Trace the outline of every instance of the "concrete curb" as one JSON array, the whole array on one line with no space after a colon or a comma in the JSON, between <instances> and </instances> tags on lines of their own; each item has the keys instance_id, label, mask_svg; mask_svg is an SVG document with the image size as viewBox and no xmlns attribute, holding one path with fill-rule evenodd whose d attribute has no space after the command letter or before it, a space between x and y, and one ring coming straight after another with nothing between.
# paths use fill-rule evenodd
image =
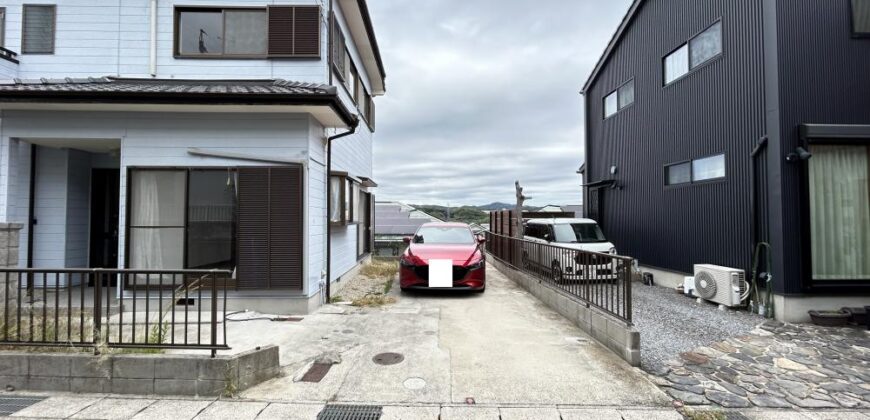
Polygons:
<instances>
[{"instance_id":1,"label":"concrete curb","mask_svg":"<svg viewBox=\"0 0 870 420\"><path fill-rule=\"evenodd\" d=\"M626 325L624 321L619 320L603 311L589 305L573 296L538 279L513 268L491 256L488 261L505 276L528 291L549 307L569 320L601 344L626 361L632 366L639 367L641 362L640 353L640 333L632 326Z\"/></svg>"}]
</instances>

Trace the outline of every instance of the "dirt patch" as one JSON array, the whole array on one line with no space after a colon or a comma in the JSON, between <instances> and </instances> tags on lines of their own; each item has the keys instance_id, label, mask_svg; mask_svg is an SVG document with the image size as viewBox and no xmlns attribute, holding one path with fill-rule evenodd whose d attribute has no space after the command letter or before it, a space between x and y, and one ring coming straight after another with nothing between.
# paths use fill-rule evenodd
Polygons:
<instances>
[{"instance_id":1,"label":"dirt patch","mask_svg":"<svg viewBox=\"0 0 870 420\"><path fill-rule=\"evenodd\" d=\"M398 270L398 262L373 261L364 265L357 275L347 281L332 298L332 302L350 302L355 306L372 307L395 303L397 298L390 295Z\"/></svg>"}]
</instances>

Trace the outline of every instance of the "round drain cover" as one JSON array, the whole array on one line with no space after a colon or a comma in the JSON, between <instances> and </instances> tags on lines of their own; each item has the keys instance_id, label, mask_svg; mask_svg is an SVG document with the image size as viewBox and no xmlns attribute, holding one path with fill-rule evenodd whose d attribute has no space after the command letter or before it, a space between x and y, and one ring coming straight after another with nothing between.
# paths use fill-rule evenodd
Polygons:
<instances>
[{"instance_id":1,"label":"round drain cover","mask_svg":"<svg viewBox=\"0 0 870 420\"><path fill-rule=\"evenodd\" d=\"M406 389L413 390L418 390L423 388L426 386L426 382L424 379L416 377L406 379L403 384Z\"/></svg>"},{"instance_id":2,"label":"round drain cover","mask_svg":"<svg viewBox=\"0 0 870 420\"><path fill-rule=\"evenodd\" d=\"M392 365L400 363L404 360L404 356L398 353L393 353L389 352L375 355L372 360L377 364L382 365Z\"/></svg>"}]
</instances>

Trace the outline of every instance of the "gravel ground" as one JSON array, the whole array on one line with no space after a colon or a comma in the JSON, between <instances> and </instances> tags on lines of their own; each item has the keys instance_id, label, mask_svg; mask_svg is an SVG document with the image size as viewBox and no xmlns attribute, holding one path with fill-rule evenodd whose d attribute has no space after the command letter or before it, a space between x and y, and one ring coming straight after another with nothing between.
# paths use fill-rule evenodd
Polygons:
<instances>
[{"instance_id":1,"label":"gravel ground","mask_svg":"<svg viewBox=\"0 0 870 420\"><path fill-rule=\"evenodd\" d=\"M331 294L335 297L340 297L340 301L349 302L362 298L369 294L383 294L385 287L385 283L389 280L384 278L373 278L358 274L352 278L336 283L341 285L339 289ZM389 281L396 281L394 279Z\"/></svg>"},{"instance_id":2,"label":"gravel ground","mask_svg":"<svg viewBox=\"0 0 870 420\"><path fill-rule=\"evenodd\" d=\"M643 369L653 372L663 368L666 361L678 358L679 354L727 338L747 333L764 321L762 317L750 314L745 311L728 309L720 311L717 305L707 302L697 303L695 299L676 293L673 289L655 286L645 286L639 283L634 283L632 289L633 322L641 334L641 356Z\"/></svg>"}]
</instances>

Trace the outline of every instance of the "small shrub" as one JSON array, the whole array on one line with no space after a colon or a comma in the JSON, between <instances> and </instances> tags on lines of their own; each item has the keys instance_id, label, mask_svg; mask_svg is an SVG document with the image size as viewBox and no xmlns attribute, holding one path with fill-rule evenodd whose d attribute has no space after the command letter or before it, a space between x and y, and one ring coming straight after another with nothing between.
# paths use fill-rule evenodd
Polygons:
<instances>
[{"instance_id":1,"label":"small shrub","mask_svg":"<svg viewBox=\"0 0 870 420\"><path fill-rule=\"evenodd\" d=\"M371 278L377 278L392 279L397 275L399 267L397 262L381 261L371 261L363 266L360 271L360 275Z\"/></svg>"}]
</instances>

